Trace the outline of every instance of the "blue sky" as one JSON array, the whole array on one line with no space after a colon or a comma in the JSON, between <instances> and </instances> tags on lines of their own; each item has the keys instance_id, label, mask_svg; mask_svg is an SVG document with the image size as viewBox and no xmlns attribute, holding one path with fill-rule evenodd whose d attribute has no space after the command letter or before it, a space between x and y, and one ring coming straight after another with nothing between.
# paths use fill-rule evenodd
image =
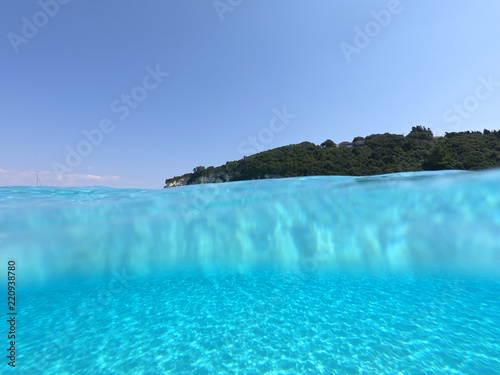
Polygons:
<instances>
[{"instance_id":1,"label":"blue sky","mask_svg":"<svg viewBox=\"0 0 500 375\"><path fill-rule=\"evenodd\" d=\"M257 2L246 0L189 1L115 1L43 0L37 1L4 1L0 3L0 185L34 185L37 170L44 185L61 186L102 185L116 187L162 188L165 178L189 172L196 166L220 165L257 151L305 141L320 143L328 138L339 142L374 133L408 133L413 125L429 126L438 135L448 131L500 129L500 4L497 0L472 2L434 1L273 0Z\"/></svg>"}]
</instances>

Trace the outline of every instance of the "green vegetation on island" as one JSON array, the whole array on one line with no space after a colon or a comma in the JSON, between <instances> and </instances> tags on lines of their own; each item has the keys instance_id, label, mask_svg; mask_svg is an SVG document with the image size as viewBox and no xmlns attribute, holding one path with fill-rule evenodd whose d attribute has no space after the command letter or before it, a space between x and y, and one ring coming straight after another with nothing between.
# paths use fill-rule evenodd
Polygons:
<instances>
[{"instance_id":1,"label":"green vegetation on island","mask_svg":"<svg viewBox=\"0 0 500 375\"><path fill-rule=\"evenodd\" d=\"M495 167L500 167L500 131L488 130L481 132L472 131L447 133L442 137L434 137L430 129L416 125L407 136L386 133L354 138L352 142L342 142L338 145L329 139L319 146L309 142L284 146L252 155L237 161L232 161L218 167L196 167L192 172L179 177L167 179L165 187L214 182L221 182L271 178L328 175L360 176L413 171L454 169L459 170L477 170Z\"/></svg>"}]
</instances>

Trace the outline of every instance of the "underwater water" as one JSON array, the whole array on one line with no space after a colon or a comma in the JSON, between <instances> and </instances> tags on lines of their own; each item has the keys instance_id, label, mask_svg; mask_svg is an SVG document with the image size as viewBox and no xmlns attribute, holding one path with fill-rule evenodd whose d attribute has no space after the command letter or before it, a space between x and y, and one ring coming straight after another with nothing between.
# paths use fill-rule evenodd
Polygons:
<instances>
[{"instance_id":1,"label":"underwater water","mask_svg":"<svg viewBox=\"0 0 500 375\"><path fill-rule=\"evenodd\" d=\"M9 367L6 355L0 365L0 373L41 374L434 374L500 374L500 169L478 172L417 172L368 177L312 177L200 185L158 190L91 188L0 187L0 274L7 286L7 262L15 261L16 285L15 368ZM4 353L9 353L7 293L5 289Z\"/></svg>"}]
</instances>

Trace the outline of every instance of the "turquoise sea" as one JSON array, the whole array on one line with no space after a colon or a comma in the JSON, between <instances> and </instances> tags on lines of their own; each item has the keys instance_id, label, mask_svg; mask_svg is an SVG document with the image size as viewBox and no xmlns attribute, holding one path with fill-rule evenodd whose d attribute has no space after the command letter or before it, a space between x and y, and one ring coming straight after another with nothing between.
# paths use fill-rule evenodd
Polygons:
<instances>
[{"instance_id":1,"label":"turquoise sea","mask_svg":"<svg viewBox=\"0 0 500 375\"><path fill-rule=\"evenodd\" d=\"M500 374L500 169L477 172L456 171L403 173L368 177L311 177L212 184L153 190L105 188L0 187L0 272L4 293L1 374L358 374ZM15 262L16 284L15 369L8 365L7 262Z\"/></svg>"}]
</instances>

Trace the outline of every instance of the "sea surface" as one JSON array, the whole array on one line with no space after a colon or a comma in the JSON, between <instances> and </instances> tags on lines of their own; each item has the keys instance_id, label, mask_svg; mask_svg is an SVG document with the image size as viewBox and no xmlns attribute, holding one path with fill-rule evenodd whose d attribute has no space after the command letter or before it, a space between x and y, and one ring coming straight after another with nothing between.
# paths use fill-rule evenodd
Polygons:
<instances>
[{"instance_id":1,"label":"sea surface","mask_svg":"<svg viewBox=\"0 0 500 375\"><path fill-rule=\"evenodd\" d=\"M0 187L0 274L4 300L0 309L2 352L0 374L364 374L500 374L500 169L476 172L455 171L402 173L367 177L311 177L212 184L153 190L106 188ZM15 263L15 310L7 310L8 261ZM9 365L8 313L15 312L15 369Z\"/></svg>"}]
</instances>

